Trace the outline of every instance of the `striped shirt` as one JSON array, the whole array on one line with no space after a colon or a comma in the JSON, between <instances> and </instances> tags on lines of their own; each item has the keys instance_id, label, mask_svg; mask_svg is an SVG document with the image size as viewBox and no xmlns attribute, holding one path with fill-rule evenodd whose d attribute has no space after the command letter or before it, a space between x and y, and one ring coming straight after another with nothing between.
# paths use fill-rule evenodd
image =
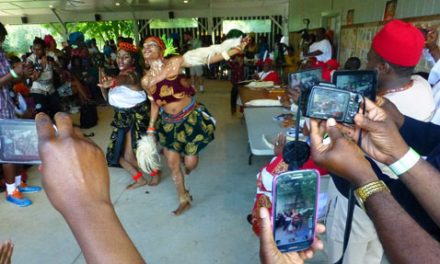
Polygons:
<instances>
[{"instance_id":1,"label":"striped shirt","mask_svg":"<svg viewBox=\"0 0 440 264\"><path fill-rule=\"evenodd\" d=\"M14 110L15 108L12 97L11 98L11 93L13 93L9 84L6 84L1 87L0 88L0 119L11 119L15 118L15 112ZM11 68L9 63L3 51L0 51L0 78L8 74Z\"/></svg>"}]
</instances>

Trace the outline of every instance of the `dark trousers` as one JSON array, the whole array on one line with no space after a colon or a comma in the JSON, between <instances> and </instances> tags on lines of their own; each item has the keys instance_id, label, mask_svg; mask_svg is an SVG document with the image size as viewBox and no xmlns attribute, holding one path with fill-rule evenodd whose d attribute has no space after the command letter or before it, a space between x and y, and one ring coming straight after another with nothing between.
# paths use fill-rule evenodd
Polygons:
<instances>
[{"instance_id":1,"label":"dark trousers","mask_svg":"<svg viewBox=\"0 0 440 264\"><path fill-rule=\"evenodd\" d=\"M52 118L53 118L55 114L61 110L60 101L58 94L55 92L56 93L46 95L37 93L31 93L31 95L34 101L35 105L35 109L36 113L43 112L50 116Z\"/></svg>"},{"instance_id":2,"label":"dark trousers","mask_svg":"<svg viewBox=\"0 0 440 264\"><path fill-rule=\"evenodd\" d=\"M233 115L236 111L236 104L239 92L239 86L237 84L233 84L231 89L230 104L231 108L231 112Z\"/></svg>"}]
</instances>

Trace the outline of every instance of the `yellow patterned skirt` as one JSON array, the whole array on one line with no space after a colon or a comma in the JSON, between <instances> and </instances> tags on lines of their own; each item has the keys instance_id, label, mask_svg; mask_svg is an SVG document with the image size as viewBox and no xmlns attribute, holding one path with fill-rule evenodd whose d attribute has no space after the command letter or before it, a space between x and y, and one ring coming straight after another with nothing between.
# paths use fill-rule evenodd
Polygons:
<instances>
[{"instance_id":1,"label":"yellow patterned skirt","mask_svg":"<svg viewBox=\"0 0 440 264\"><path fill-rule=\"evenodd\" d=\"M169 150L175 151L186 156L192 156L196 155L212 141L214 140L215 120L203 104L196 103L192 110L185 114L183 119L181 113L174 115L170 115L164 112L161 113L161 117L157 124L158 138L161 145ZM179 117L174 120L173 122L173 117Z\"/></svg>"}]
</instances>

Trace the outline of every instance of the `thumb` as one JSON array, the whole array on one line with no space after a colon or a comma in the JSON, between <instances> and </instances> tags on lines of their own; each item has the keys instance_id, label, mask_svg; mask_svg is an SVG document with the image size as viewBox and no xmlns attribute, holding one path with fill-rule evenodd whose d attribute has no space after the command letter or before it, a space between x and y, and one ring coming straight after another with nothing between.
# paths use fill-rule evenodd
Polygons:
<instances>
[{"instance_id":1,"label":"thumb","mask_svg":"<svg viewBox=\"0 0 440 264\"><path fill-rule=\"evenodd\" d=\"M271 223L270 216L268 209L264 207L261 207L259 211L260 221L260 226L261 230L260 237L260 248L262 251L263 256L261 257L267 256L272 251L275 246L272 229Z\"/></svg>"},{"instance_id":2,"label":"thumb","mask_svg":"<svg viewBox=\"0 0 440 264\"><path fill-rule=\"evenodd\" d=\"M327 131L332 142L336 142L336 140L344 136L342 134L337 127L337 123L336 123L335 119L331 118L329 119L328 119L326 123L327 129Z\"/></svg>"}]
</instances>

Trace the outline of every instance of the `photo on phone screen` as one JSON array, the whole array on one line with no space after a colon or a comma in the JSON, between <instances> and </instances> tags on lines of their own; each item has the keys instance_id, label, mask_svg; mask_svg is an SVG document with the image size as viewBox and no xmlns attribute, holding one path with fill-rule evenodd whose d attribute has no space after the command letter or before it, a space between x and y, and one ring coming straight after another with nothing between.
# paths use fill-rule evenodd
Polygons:
<instances>
[{"instance_id":1,"label":"photo on phone screen","mask_svg":"<svg viewBox=\"0 0 440 264\"><path fill-rule=\"evenodd\" d=\"M38 138L36 128L35 121L31 120L0 120L0 161L6 163L20 163L35 164L40 163L40 160L38 150Z\"/></svg>"},{"instance_id":2,"label":"photo on phone screen","mask_svg":"<svg viewBox=\"0 0 440 264\"><path fill-rule=\"evenodd\" d=\"M300 109L303 115L305 114L306 106L310 92L313 86L318 85L322 80L322 69L314 69L294 72L289 74L288 79L288 89L294 89L295 87L299 87L301 91Z\"/></svg>"},{"instance_id":3,"label":"photo on phone screen","mask_svg":"<svg viewBox=\"0 0 440 264\"><path fill-rule=\"evenodd\" d=\"M338 90L339 89L344 90L360 94L368 98L374 102L376 97L377 85L377 72L370 70L363 70L359 71L336 71L333 73L332 80Z\"/></svg>"},{"instance_id":4,"label":"photo on phone screen","mask_svg":"<svg viewBox=\"0 0 440 264\"><path fill-rule=\"evenodd\" d=\"M279 175L274 178L273 187L273 227L274 239L280 252L300 251L309 248L313 242L315 236L315 232L317 209L317 205L319 189L319 173L315 170L301 170L285 172Z\"/></svg>"}]
</instances>

